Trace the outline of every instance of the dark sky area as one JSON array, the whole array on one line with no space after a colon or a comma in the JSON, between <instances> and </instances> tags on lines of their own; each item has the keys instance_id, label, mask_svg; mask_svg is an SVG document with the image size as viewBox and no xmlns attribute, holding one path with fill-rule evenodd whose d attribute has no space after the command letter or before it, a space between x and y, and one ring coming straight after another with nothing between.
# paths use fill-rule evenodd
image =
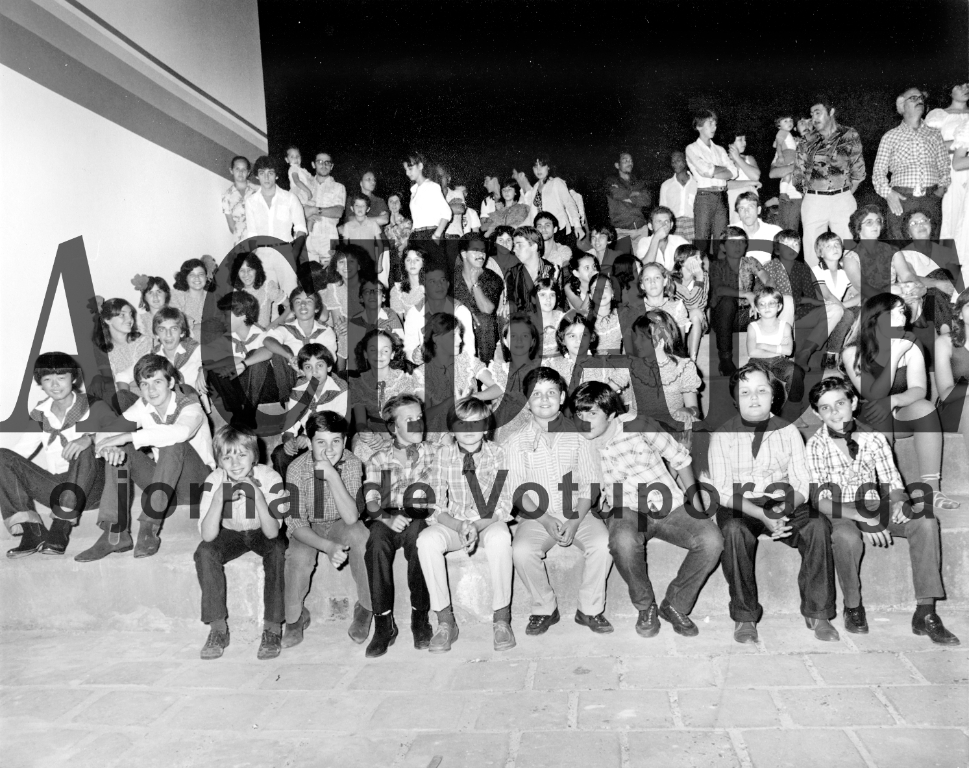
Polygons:
<instances>
[{"instance_id":1,"label":"dark sky area","mask_svg":"<svg viewBox=\"0 0 969 768\"><path fill-rule=\"evenodd\" d=\"M299 145L307 168L314 150L327 149L336 159L335 177L354 191L361 171L371 166L378 175L378 195L407 190L400 158L411 146L450 165L478 199L483 173L509 174L511 167L530 168L537 152L549 153L562 176L584 193L591 222L605 215L599 187L621 147L632 151L640 174L656 188L669 174L669 152L696 139L690 112L707 105L720 113L719 144L730 143L727 133L741 125L748 138L748 148L765 170L772 158L773 120L779 109L807 115L815 94L824 92L836 100L839 120L860 130L870 173L879 137L897 122L894 95L913 83L929 91L928 108L947 105L950 88L969 77L969 4L963 0L843 2L789 0L716 2L663 0L453 1L326 0L322 2L261 0L260 19L270 151L280 156L290 142Z\"/></svg>"}]
</instances>

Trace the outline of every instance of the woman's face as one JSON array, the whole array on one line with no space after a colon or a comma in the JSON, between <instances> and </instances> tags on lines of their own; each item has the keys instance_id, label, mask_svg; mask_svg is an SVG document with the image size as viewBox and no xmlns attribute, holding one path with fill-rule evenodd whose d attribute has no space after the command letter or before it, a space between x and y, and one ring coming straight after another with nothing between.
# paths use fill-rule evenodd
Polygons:
<instances>
[{"instance_id":1,"label":"woman's face","mask_svg":"<svg viewBox=\"0 0 969 768\"><path fill-rule=\"evenodd\" d=\"M387 201L388 208L392 214L399 214L401 207L401 201L398 195L391 195Z\"/></svg>"},{"instance_id":2,"label":"woman's face","mask_svg":"<svg viewBox=\"0 0 969 768\"><path fill-rule=\"evenodd\" d=\"M931 233L931 223L928 217L924 213L918 212L911 216L908 225L908 231L913 240L929 240Z\"/></svg>"},{"instance_id":3,"label":"woman's face","mask_svg":"<svg viewBox=\"0 0 969 768\"><path fill-rule=\"evenodd\" d=\"M452 359L460 354L461 338L453 330L442 334L436 335L434 339L436 353L435 357L445 360Z\"/></svg>"},{"instance_id":4,"label":"woman's face","mask_svg":"<svg viewBox=\"0 0 969 768\"><path fill-rule=\"evenodd\" d=\"M555 292L551 289L540 289L537 294L542 311L547 313L552 312L555 308L557 298Z\"/></svg>"},{"instance_id":5,"label":"woman's face","mask_svg":"<svg viewBox=\"0 0 969 768\"><path fill-rule=\"evenodd\" d=\"M118 314L108 320L107 323L110 329L118 334L125 335L129 334L134 326L134 315L130 306L124 306Z\"/></svg>"},{"instance_id":6,"label":"woman's face","mask_svg":"<svg viewBox=\"0 0 969 768\"><path fill-rule=\"evenodd\" d=\"M514 204L516 195L515 189L511 186L501 188L501 197L503 201L507 204Z\"/></svg>"},{"instance_id":7,"label":"woman's face","mask_svg":"<svg viewBox=\"0 0 969 768\"><path fill-rule=\"evenodd\" d=\"M246 288L252 288L256 279L256 271L245 262L240 268L238 274L239 279Z\"/></svg>"},{"instance_id":8,"label":"woman's face","mask_svg":"<svg viewBox=\"0 0 969 768\"><path fill-rule=\"evenodd\" d=\"M951 92L951 96L954 101L960 101L964 102L969 100L969 82L953 87Z\"/></svg>"},{"instance_id":9,"label":"woman's face","mask_svg":"<svg viewBox=\"0 0 969 768\"><path fill-rule=\"evenodd\" d=\"M564 334L564 343L570 356L574 358L578 356L586 331L583 325L576 323L567 328Z\"/></svg>"},{"instance_id":10,"label":"woman's face","mask_svg":"<svg viewBox=\"0 0 969 768\"><path fill-rule=\"evenodd\" d=\"M506 342L513 358L526 358L530 354L532 343L532 335L529 326L523 323L514 323L509 328Z\"/></svg>"},{"instance_id":11,"label":"woman's face","mask_svg":"<svg viewBox=\"0 0 969 768\"><path fill-rule=\"evenodd\" d=\"M576 273L582 283L586 285L596 273L595 260L591 257L585 257L580 259Z\"/></svg>"},{"instance_id":12,"label":"woman's face","mask_svg":"<svg viewBox=\"0 0 969 768\"><path fill-rule=\"evenodd\" d=\"M890 319L890 328L904 328L907 320L907 316L904 303L899 300L892 308L889 313Z\"/></svg>"},{"instance_id":13,"label":"woman's face","mask_svg":"<svg viewBox=\"0 0 969 768\"><path fill-rule=\"evenodd\" d=\"M882 229L882 220L880 215L876 213L870 213L865 216L860 225L859 229L861 239L868 240L877 240L880 236Z\"/></svg>"},{"instance_id":14,"label":"woman's face","mask_svg":"<svg viewBox=\"0 0 969 768\"><path fill-rule=\"evenodd\" d=\"M538 181L541 182L549 177L549 165L542 165L537 160L533 167L533 173Z\"/></svg>"},{"instance_id":15,"label":"woman's face","mask_svg":"<svg viewBox=\"0 0 969 768\"><path fill-rule=\"evenodd\" d=\"M424 261L422 256L418 253L414 251L408 251L404 260L404 265L405 271L408 275L416 278L423 267Z\"/></svg>"},{"instance_id":16,"label":"woman's face","mask_svg":"<svg viewBox=\"0 0 969 768\"><path fill-rule=\"evenodd\" d=\"M206 270L201 267L196 267L190 271L186 277L187 284L191 290L198 291L204 290L208 278Z\"/></svg>"},{"instance_id":17,"label":"woman's face","mask_svg":"<svg viewBox=\"0 0 969 768\"><path fill-rule=\"evenodd\" d=\"M739 153L743 154L746 150L746 136L736 136L733 145L737 149Z\"/></svg>"},{"instance_id":18,"label":"woman's face","mask_svg":"<svg viewBox=\"0 0 969 768\"><path fill-rule=\"evenodd\" d=\"M248 178L250 171L248 164L242 161L238 161L232 166L231 173L232 177L235 183L241 186Z\"/></svg>"},{"instance_id":19,"label":"woman's face","mask_svg":"<svg viewBox=\"0 0 969 768\"><path fill-rule=\"evenodd\" d=\"M614 294L611 281L607 280L602 283L601 296L599 300L598 308L599 314L604 314L608 315L611 311Z\"/></svg>"},{"instance_id":20,"label":"woman's face","mask_svg":"<svg viewBox=\"0 0 969 768\"><path fill-rule=\"evenodd\" d=\"M344 258L344 269L346 274L344 275L345 279L352 280L358 275L359 269L359 265L356 258L351 256L349 256Z\"/></svg>"},{"instance_id":21,"label":"woman's face","mask_svg":"<svg viewBox=\"0 0 969 768\"><path fill-rule=\"evenodd\" d=\"M653 299L660 298L663 294L665 287L665 278L661 272L655 268L646 267L642 269L641 278L641 287L648 297Z\"/></svg>"},{"instance_id":22,"label":"woman's face","mask_svg":"<svg viewBox=\"0 0 969 768\"><path fill-rule=\"evenodd\" d=\"M404 163L403 166L406 175L409 180L413 182L418 181L422 174L423 170L423 163L418 163L413 165L408 163Z\"/></svg>"},{"instance_id":23,"label":"woman's face","mask_svg":"<svg viewBox=\"0 0 969 768\"><path fill-rule=\"evenodd\" d=\"M163 291L157 286L154 286L144 295L145 301L152 313L167 305L167 298L165 292Z\"/></svg>"},{"instance_id":24,"label":"woman's face","mask_svg":"<svg viewBox=\"0 0 969 768\"><path fill-rule=\"evenodd\" d=\"M496 238L496 245L504 248L510 252L513 251L514 244L512 235L508 233L503 233Z\"/></svg>"},{"instance_id":25,"label":"woman's face","mask_svg":"<svg viewBox=\"0 0 969 768\"><path fill-rule=\"evenodd\" d=\"M393 350L391 342L385 337L380 335L373 338L368 342L367 351L367 355L368 361L371 367L378 370L386 369L391 362Z\"/></svg>"}]
</instances>

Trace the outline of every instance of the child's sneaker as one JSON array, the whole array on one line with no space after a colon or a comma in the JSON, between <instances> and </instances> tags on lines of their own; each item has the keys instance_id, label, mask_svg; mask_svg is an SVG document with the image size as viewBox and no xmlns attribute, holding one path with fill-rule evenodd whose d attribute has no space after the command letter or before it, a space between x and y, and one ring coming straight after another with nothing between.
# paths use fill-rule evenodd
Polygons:
<instances>
[{"instance_id":1,"label":"child's sneaker","mask_svg":"<svg viewBox=\"0 0 969 768\"><path fill-rule=\"evenodd\" d=\"M208 660L220 658L223 654L224 650L230 643L230 638L228 628L225 632L212 628L207 640L200 654L200 658L204 660Z\"/></svg>"},{"instance_id":2,"label":"child's sneaker","mask_svg":"<svg viewBox=\"0 0 969 768\"><path fill-rule=\"evenodd\" d=\"M262 639L257 654L257 659L262 660L272 659L278 657L281 652L281 634L273 632L269 630L264 630L262 634Z\"/></svg>"}]
</instances>

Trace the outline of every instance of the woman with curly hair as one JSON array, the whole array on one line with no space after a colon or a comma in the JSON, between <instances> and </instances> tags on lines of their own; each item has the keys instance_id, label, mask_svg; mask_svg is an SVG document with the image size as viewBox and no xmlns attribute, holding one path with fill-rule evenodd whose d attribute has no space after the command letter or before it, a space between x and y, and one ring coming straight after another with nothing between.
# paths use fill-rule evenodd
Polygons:
<instances>
[{"instance_id":1,"label":"woman with curly hair","mask_svg":"<svg viewBox=\"0 0 969 768\"><path fill-rule=\"evenodd\" d=\"M214 259L210 270L204 259L193 259L185 260L175 275L170 305L182 311L188 319L192 338L196 341L201 341L201 330L204 306L207 294L215 291L214 268ZM211 260L210 256L204 258Z\"/></svg>"},{"instance_id":2,"label":"woman with curly hair","mask_svg":"<svg viewBox=\"0 0 969 768\"><path fill-rule=\"evenodd\" d=\"M230 284L234 289L244 291L255 297L259 305L259 314L258 325L268 332L289 319L291 315L286 296L274 280L268 280L262 261L255 253L243 253L236 256L230 275ZM284 313L280 316L276 311L277 306L284 307Z\"/></svg>"},{"instance_id":3,"label":"woman with curly hair","mask_svg":"<svg viewBox=\"0 0 969 768\"><path fill-rule=\"evenodd\" d=\"M396 269L392 269L390 299L390 307L401 317L405 317L407 312L424 298L424 279L425 267L430 257L422 245L409 245L405 248L402 261Z\"/></svg>"},{"instance_id":4,"label":"woman with curly hair","mask_svg":"<svg viewBox=\"0 0 969 768\"><path fill-rule=\"evenodd\" d=\"M141 295L138 307L145 311L138 316L139 329L142 334L150 337L154 337L153 326L154 317L160 309L169 305L172 297L172 292L167 282L162 277L154 276L136 275L131 282Z\"/></svg>"},{"instance_id":5,"label":"woman with curly hair","mask_svg":"<svg viewBox=\"0 0 969 768\"><path fill-rule=\"evenodd\" d=\"M969 403L966 398L969 391L969 340L966 327L969 320L969 289L960 294L953 308L951 334L937 336L935 343L935 378L939 401L939 413L944 432L960 432L969 449Z\"/></svg>"}]
</instances>

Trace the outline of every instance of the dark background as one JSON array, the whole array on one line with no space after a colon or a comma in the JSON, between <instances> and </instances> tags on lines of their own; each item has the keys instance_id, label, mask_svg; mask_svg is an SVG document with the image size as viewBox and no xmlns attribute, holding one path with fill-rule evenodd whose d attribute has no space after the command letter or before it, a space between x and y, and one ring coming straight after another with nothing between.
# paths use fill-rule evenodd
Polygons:
<instances>
[{"instance_id":1,"label":"dark background","mask_svg":"<svg viewBox=\"0 0 969 768\"><path fill-rule=\"evenodd\" d=\"M334 176L353 193L363 170L374 169L381 198L395 191L409 195L400 157L411 147L448 164L469 187L470 201L477 205L485 172L507 177L512 167L530 170L537 152L549 153L562 177L583 194L590 223L606 220L601 180L611 172L621 148L633 152L637 174L648 180L656 202L659 184L670 176L669 153L697 139L690 122L693 109L708 106L720 114L717 143L728 145L736 128L745 130L749 149L764 172L762 200L777 194L776 182L766 180L779 109L806 116L817 93L829 94L838 106L838 121L856 128L861 135L869 175L880 136L897 123L894 96L913 84L929 91L928 109L948 105L950 87L969 78L969 4L961 0L869 2L784 0L732 2L518 0L494 1L262 0L259 5L270 151L280 158L289 144L299 145L306 168L317 150L329 151L335 160ZM866 180L861 197L874 194Z\"/></svg>"}]
</instances>

